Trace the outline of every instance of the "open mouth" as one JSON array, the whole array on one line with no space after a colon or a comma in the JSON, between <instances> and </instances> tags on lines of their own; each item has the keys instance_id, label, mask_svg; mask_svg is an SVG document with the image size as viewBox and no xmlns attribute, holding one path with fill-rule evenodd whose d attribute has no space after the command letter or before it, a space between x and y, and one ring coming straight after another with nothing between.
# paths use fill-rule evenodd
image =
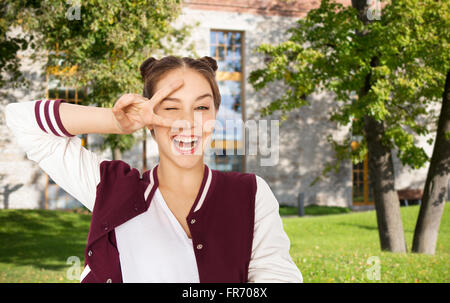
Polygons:
<instances>
[{"instance_id":1,"label":"open mouth","mask_svg":"<svg viewBox=\"0 0 450 303\"><path fill-rule=\"evenodd\" d=\"M177 152L183 154L193 154L196 150L197 146L199 145L200 137L192 135L188 136L180 135L176 135L172 137L172 142Z\"/></svg>"}]
</instances>

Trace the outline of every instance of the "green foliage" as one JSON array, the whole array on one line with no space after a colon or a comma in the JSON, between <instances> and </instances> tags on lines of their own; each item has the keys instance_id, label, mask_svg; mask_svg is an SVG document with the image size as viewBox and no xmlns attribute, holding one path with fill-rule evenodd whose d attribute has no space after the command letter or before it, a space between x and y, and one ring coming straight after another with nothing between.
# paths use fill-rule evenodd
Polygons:
<instances>
[{"instance_id":1,"label":"green foliage","mask_svg":"<svg viewBox=\"0 0 450 303\"><path fill-rule=\"evenodd\" d=\"M29 47L33 50L35 47L33 35L26 36L17 32L13 33L15 26L21 21L17 16L17 12L20 10L21 6L31 6L33 2L25 1L5 0L0 3L0 88L11 87L9 88L27 87L29 83L20 71L20 58L18 57L18 53L25 50Z\"/></svg>"},{"instance_id":2,"label":"green foliage","mask_svg":"<svg viewBox=\"0 0 450 303\"><path fill-rule=\"evenodd\" d=\"M336 105L330 108L330 120L342 126L352 125L353 135L364 136L363 129L364 117L369 116L384 122L386 132L382 140L388 146L397 148L399 157L403 164L416 168L422 167L429 160L424 150L414 145L414 135L426 136L432 131L437 117L429 109L440 101L443 91L445 76L450 67L449 34L449 1L417 0L393 1L384 6L380 20L365 24L359 19L357 10L350 6L346 6L327 0L323 0L319 8L309 11L306 17L298 20L296 26L287 31L288 40L277 45L262 44L256 50L270 59L266 67L250 72L249 81L257 91L273 81L280 81L288 87L285 93L260 111L263 116L279 111L284 115L293 109L310 104L301 97L323 89L333 92ZM350 137L343 142L333 142L339 161L350 157L355 163L364 157L367 150L365 139L361 141L357 151L352 151L349 147ZM337 163L330 163L324 170L324 175L333 168L339 167ZM367 93L362 93L361 89L366 86L370 88Z\"/></svg>"},{"instance_id":3,"label":"green foliage","mask_svg":"<svg viewBox=\"0 0 450 303\"><path fill-rule=\"evenodd\" d=\"M172 54L183 46L192 52L193 48L192 44L184 46L185 40L193 26L184 26L176 29L170 24L179 17L181 0L131 0L127 1L115 0L102 1L98 0L69 1L48 0L39 2L38 7L22 10L18 15L24 20L22 26L25 30L41 38L36 42L40 50L49 50L46 68L57 66L62 70L76 67L75 73L64 73L57 76L63 85L83 87L88 86L88 95L82 101L83 106L91 104L101 107L112 107L117 99L124 93L141 93L143 88L139 67L146 58L160 54ZM129 140L134 137L119 135L106 135L106 141L112 147L129 148L134 144ZM43 53L34 53L35 57L41 57Z\"/></svg>"},{"instance_id":4,"label":"green foliage","mask_svg":"<svg viewBox=\"0 0 450 303\"><path fill-rule=\"evenodd\" d=\"M101 149L104 150L109 147L117 148L122 152L123 152L132 148L135 143L134 136L131 134L123 135L115 134L111 134L107 136L102 144Z\"/></svg>"}]
</instances>

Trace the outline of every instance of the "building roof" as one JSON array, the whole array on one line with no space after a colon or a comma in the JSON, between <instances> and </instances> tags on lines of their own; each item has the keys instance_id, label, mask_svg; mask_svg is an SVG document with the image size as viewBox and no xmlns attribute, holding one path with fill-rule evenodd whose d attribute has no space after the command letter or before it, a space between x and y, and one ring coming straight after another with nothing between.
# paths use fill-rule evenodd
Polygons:
<instances>
[{"instance_id":1,"label":"building roof","mask_svg":"<svg viewBox=\"0 0 450 303\"><path fill-rule=\"evenodd\" d=\"M184 7L201 10L225 11L261 15L274 16L299 17L305 16L309 10L316 8L320 6L320 0L305 0L301 1L295 0L238 0L240 1L232 0L184 0ZM337 2L347 5L351 4L351 0L338 0Z\"/></svg>"}]
</instances>

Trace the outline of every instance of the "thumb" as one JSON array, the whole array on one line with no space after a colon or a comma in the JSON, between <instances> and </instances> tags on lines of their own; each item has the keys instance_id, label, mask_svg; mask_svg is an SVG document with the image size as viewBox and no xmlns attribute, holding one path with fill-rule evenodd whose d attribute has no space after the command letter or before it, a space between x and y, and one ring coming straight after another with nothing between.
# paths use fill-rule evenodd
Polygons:
<instances>
[{"instance_id":1,"label":"thumb","mask_svg":"<svg viewBox=\"0 0 450 303\"><path fill-rule=\"evenodd\" d=\"M125 116L123 112L124 111L119 110L115 112L115 115L117 119L121 120L125 118Z\"/></svg>"},{"instance_id":2,"label":"thumb","mask_svg":"<svg viewBox=\"0 0 450 303\"><path fill-rule=\"evenodd\" d=\"M155 115L154 110L154 108L150 102L146 102L141 108L139 114L142 120L143 124L148 125L154 124L153 123L153 115Z\"/></svg>"}]
</instances>

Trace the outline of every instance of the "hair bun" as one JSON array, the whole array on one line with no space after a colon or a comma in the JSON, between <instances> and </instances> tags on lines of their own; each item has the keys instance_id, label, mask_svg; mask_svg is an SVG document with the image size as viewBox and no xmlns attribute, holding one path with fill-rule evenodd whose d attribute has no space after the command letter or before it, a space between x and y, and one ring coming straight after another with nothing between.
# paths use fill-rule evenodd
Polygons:
<instances>
[{"instance_id":1,"label":"hair bun","mask_svg":"<svg viewBox=\"0 0 450 303\"><path fill-rule=\"evenodd\" d=\"M153 63L158 60L153 57L150 57L143 62L140 67L140 72L143 80L145 80L145 79L147 72L153 64Z\"/></svg>"},{"instance_id":2,"label":"hair bun","mask_svg":"<svg viewBox=\"0 0 450 303\"><path fill-rule=\"evenodd\" d=\"M209 66L210 66L213 71L215 72L218 68L218 67L217 63L215 59L209 56L205 56L199 59L204 62Z\"/></svg>"}]
</instances>

